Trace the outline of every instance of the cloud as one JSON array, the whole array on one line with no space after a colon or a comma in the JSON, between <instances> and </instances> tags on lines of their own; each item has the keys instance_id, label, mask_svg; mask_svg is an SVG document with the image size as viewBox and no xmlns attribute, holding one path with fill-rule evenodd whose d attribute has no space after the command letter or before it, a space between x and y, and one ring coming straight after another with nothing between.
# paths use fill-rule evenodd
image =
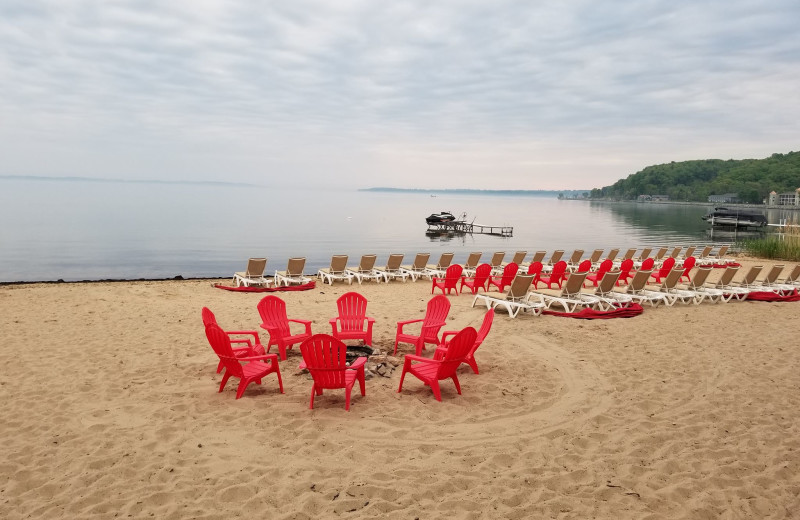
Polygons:
<instances>
[{"instance_id":1,"label":"cloud","mask_svg":"<svg viewBox=\"0 0 800 520\"><path fill-rule=\"evenodd\" d=\"M540 5L517 1L422 2L312 1L262 3L242 0L65 2L41 0L3 2L0 9L0 136L5 144L0 173L236 181L272 184L343 182L354 187L374 185L419 186L485 187L487 178L497 188L585 188L609 184L652 163L686 159L760 157L791 150L796 142L800 112L794 91L800 82L800 40L793 22L800 17L800 5L788 0L770 3L769 9L741 0L726 2L637 2L620 6L579 0Z\"/></svg>"}]
</instances>

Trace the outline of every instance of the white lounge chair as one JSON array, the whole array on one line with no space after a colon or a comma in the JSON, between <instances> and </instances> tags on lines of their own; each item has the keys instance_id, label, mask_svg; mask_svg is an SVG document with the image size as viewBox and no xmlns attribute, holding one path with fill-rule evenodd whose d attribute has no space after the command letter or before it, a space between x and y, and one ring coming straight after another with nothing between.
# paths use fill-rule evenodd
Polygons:
<instances>
[{"instance_id":1,"label":"white lounge chair","mask_svg":"<svg viewBox=\"0 0 800 520\"><path fill-rule=\"evenodd\" d=\"M473 308L478 300L484 301L487 309L495 309L499 306L505 308L511 318L515 318L521 311L524 312L530 311L533 315L540 315L545 306L539 302L531 302L527 301L527 295L533 281L534 275L526 275L518 274L509 287L508 293L491 292L483 294L477 294L472 301Z\"/></svg>"},{"instance_id":2,"label":"white lounge chair","mask_svg":"<svg viewBox=\"0 0 800 520\"><path fill-rule=\"evenodd\" d=\"M723 291L728 301L734 298L740 301L746 299L751 289L741 286L733 280L740 266L727 266L720 279L713 288L715 288ZM745 276L744 281L750 283L755 280L762 269L762 266L753 266Z\"/></svg>"},{"instance_id":3,"label":"white lounge chair","mask_svg":"<svg viewBox=\"0 0 800 520\"><path fill-rule=\"evenodd\" d=\"M564 254L564 250L555 250L548 261L545 263L543 263L543 268L542 272L547 273L552 272L553 268L562 258Z\"/></svg>"},{"instance_id":4,"label":"white lounge chair","mask_svg":"<svg viewBox=\"0 0 800 520\"><path fill-rule=\"evenodd\" d=\"M391 279L400 278L404 283L409 275L405 272L401 270L401 266L404 255L402 254L391 254L385 267L376 267L375 271L382 275L385 282L389 282Z\"/></svg>"},{"instance_id":5,"label":"white lounge chair","mask_svg":"<svg viewBox=\"0 0 800 520\"><path fill-rule=\"evenodd\" d=\"M298 257L296 258L289 258L287 265L287 269L284 271L275 271L274 282L277 286L288 286L292 284L304 284L310 282L312 279L304 275L304 270L306 258L302 257Z\"/></svg>"},{"instance_id":6,"label":"white lounge chair","mask_svg":"<svg viewBox=\"0 0 800 520\"><path fill-rule=\"evenodd\" d=\"M358 267L351 268L347 267L346 272L354 277L360 285L364 279L370 280L371 279L379 282L383 279L383 275L375 270L374 267L377 256L373 254L374 255L362 255L360 262Z\"/></svg>"},{"instance_id":7,"label":"white lounge chair","mask_svg":"<svg viewBox=\"0 0 800 520\"><path fill-rule=\"evenodd\" d=\"M529 292L527 299L530 303L537 302L542 303L546 309L550 309L554 304L557 304L565 309L565 312L572 313L576 311L579 307L583 308L588 307L600 309L604 307L602 300L596 296L587 294L581 292L587 273L588 272L580 272L570 274L560 293L554 290L542 289Z\"/></svg>"},{"instance_id":8,"label":"white lounge chair","mask_svg":"<svg viewBox=\"0 0 800 520\"><path fill-rule=\"evenodd\" d=\"M463 265L463 270L462 272L464 276L471 277L475 276L475 272L480 262L480 259L482 255L482 252L471 252L468 257L466 262Z\"/></svg>"},{"instance_id":9,"label":"white lounge chair","mask_svg":"<svg viewBox=\"0 0 800 520\"><path fill-rule=\"evenodd\" d=\"M629 295L614 291L617 282L621 274L619 270L606 272L603 276L593 295L600 299L600 304L597 306L602 310L610 310L624 306L634 301Z\"/></svg>"},{"instance_id":10,"label":"white lounge chair","mask_svg":"<svg viewBox=\"0 0 800 520\"><path fill-rule=\"evenodd\" d=\"M494 253L489 263L492 268L492 274L495 275L501 274L504 268L502 264L503 260L505 256L505 251L500 251Z\"/></svg>"},{"instance_id":11,"label":"white lounge chair","mask_svg":"<svg viewBox=\"0 0 800 520\"><path fill-rule=\"evenodd\" d=\"M702 301L707 300L713 303L726 302L730 301L731 295L726 295L724 290L707 286L706 283L709 275L712 270L712 266L701 266L696 268L695 272L691 280L686 284L680 287L686 290L694 292L698 295L698 303L702 303Z\"/></svg>"},{"instance_id":12,"label":"white lounge chair","mask_svg":"<svg viewBox=\"0 0 800 520\"><path fill-rule=\"evenodd\" d=\"M647 283L653 270L639 270L633 277L626 289L625 294L629 295L633 300L640 304L649 303L652 307L656 307L660 304L670 305L667 295L659 291L655 291L647 289Z\"/></svg>"},{"instance_id":13,"label":"white lounge chair","mask_svg":"<svg viewBox=\"0 0 800 520\"><path fill-rule=\"evenodd\" d=\"M794 290L800 290L800 264L796 264L790 273L781 281L774 284L775 286L779 288L786 293L791 292Z\"/></svg>"},{"instance_id":14,"label":"white lounge chair","mask_svg":"<svg viewBox=\"0 0 800 520\"><path fill-rule=\"evenodd\" d=\"M439 260L436 265L431 264L427 264L422 274L424 276L430 279L437 277L443 278L447 269L451 264L455 253L449 253L442 253Z\"/></svg>"},{"instance_id":15,"label":"white lounge chair","mask_svg":"<svg viewBox=\"0 0 800 520\"><path fill-rule=\"evenodd\" d=\"M335 280L346 280L350 285L352 282L353 276L346 271L348 256L346 255L334 255L332 257L330 267L320 269L317 274L318 278L324 283L326 280L331 286Z\"/></svg>"},{"instance_id":16,"label":"white lounge chair","mask_svg":"<svg viewBox=\"0 0 800 520\"><path fill-rule=\"evenodd\" d=\"M684 268L676 268L671 270L663 280L659 287L659 291L667 295L667 301L665 302L669 307L678 302L685 304L693 303L698 304L700 299L699 295L691 291L680 289L677 285L684 271Z\"/></svg>"},{"instance_id":17,"label":"white lounge chair","mask_svg":"<svg viewBox=\"0 0 800 520\"><path fill-rule=\"evenodd\" d=\"M400 270L411 277L412 281L416 281L418 277L422 275L425 272L430 253L418 253L415 258L414 263L410 265L401 265Z\"/></svg>"},{"instance_id":18,"label":"white lounge chair","mask_svg":"<svg viewBox=\"0 0 800 520\"><path fill-rule=\"evenodd\" d=\"M267 258L250 258L245 272L236 272L233 277L233 284L237 287L242 286L246 287L253 286L269 286L273 281L263 277L267 262Z\"/></svg>"}]
</instances>

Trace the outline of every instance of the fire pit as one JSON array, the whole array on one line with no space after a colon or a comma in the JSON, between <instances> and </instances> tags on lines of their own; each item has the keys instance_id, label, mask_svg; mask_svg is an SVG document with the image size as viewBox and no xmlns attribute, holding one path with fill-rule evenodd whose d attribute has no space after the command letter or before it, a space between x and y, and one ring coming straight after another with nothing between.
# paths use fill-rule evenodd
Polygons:
<instances>
[{"instance_id":1,"label":"fire pit","mask_svg":"<svg viewBox=\"0 0 800 520\"><path fill-rule=\"evenodd\" d=\"M368 357L372 355L375 350L369 346L363 345L357 345L355 346L347 346L346 358L348 365L353 363L357 358L362 357Z\"/></svg>"}]
</instances>

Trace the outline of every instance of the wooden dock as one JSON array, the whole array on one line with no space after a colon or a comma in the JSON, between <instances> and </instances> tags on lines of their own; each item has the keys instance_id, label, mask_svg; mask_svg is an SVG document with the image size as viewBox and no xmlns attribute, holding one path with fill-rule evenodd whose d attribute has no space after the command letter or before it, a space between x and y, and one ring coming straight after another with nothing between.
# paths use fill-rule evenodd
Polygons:
<instances>
[{"instance_id":1,"label":"wooden dock","mask_svg":"<svg viewBox=\"0 0 800 520\"><path fill-rule=\"evenodd\" d=\"M450 222L442 222L428 225L428 231L449 232L456 234L484 234L503 237L513 237L513 227L509 226L493 226L471 223L464 221L452 221Z\"/></svg>"}]
</instances>

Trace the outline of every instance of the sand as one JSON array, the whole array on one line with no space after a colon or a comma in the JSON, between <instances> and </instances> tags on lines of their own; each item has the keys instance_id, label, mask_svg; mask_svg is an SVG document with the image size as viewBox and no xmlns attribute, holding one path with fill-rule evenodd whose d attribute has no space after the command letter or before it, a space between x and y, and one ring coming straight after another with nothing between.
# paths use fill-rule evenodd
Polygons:
<instances>
[{"instance_id":1,"label":"sand","mask_svg":"<svg viewBox=\"0 0 800 520\"><path fill-rule=\"evenodd\" d=\"M466 365L459 370L463 396L445 381L441 403L418 380L408 377L402 394L396 393L400 373L368 380L366 398L354 391L351 412L344 411L344 391L327 391L309 411L310 377L296 370L301 357L296 347L281 365L286 393L280 394L273 374L235 400L235 382L218 394L217 360L204 336L199 309L207 305L226 329L258 329L257 302L265 295L222 292L206 281L40 284L0 287L0 398L0 518L219 518L242 517L287 519L384 517L389 519L472 518L800 518L800 355L797 320L800 303L737 302L651 309L632 319L586 321L550 316L497 316L492 332L476 355L482 374L474 375ZM430 296L430 282L320 286L311 291L283 293L290 317L312 319L314 332L327 332L337 296L354 289L369 297L369 315L376 317L375 346L392 348L396 321L420 317ZM453 296L448 330L480 325L485 309L470 307L471 295Z\"/></svg>"}]
</instances>

